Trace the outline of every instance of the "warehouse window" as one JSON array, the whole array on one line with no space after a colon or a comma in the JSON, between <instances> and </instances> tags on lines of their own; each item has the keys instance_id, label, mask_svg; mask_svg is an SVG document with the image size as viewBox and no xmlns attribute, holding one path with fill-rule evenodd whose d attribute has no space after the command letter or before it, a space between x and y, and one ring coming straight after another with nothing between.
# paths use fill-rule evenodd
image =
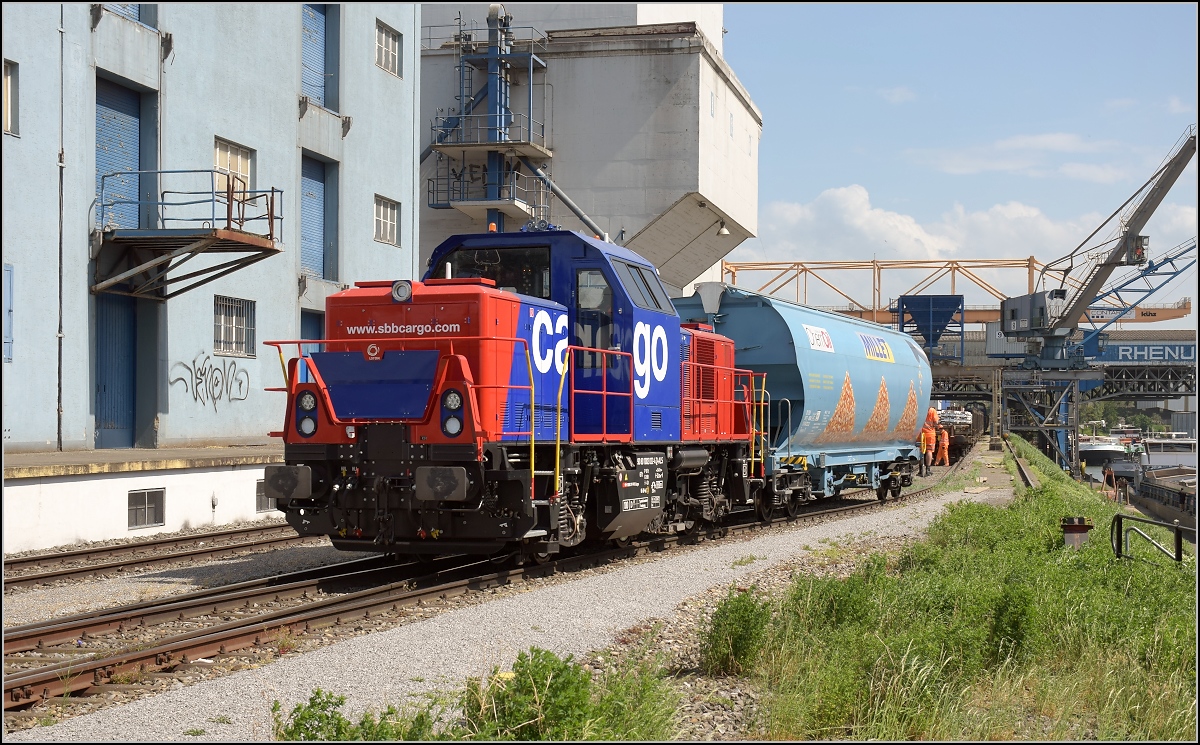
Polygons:
<instances>
[{"instance_id":1,"label":"warehouse window","mask_svg":"<svg viewBox=\"0 0 1200 745\"><path fill-rule=\"evenodd\" d=\"M256 483L256 511L260 513L274 511L276 508L276 500L266 496L264 480L259 479Z\"/></svg>"},{"instance_id":2,"label":"warehouse window","mask_svg":"<svg viewBox=\"0 0 1200 745\"><path fill-rule=\"evenodd\" d=\"M3 66L3 107L4 133L19 135L19 64L4 59Z\"/></svg>"},{"instance_id":3,"label":"warehouse window","mask_svg":"<svg viewBox=\"0 0 1200 745\"><path fill-rule=\"evenodd\" d=\"M3 362L12 362L13 356L14 316L13 291L13 264L3 264L3 289L5 314L4 319Z\"/></svg>"},{"instance_id":4,"label":"warehouse window","mask_svg":"<svg viewBox=\"0 0 1200 745\"><path fill-rule=\"evenodd\" d=\"M398 203L376 195L374 213L375 235L374 240L393 245L399 245L398 236Z\"/></svg>"},{"instance_id":5,"label":"warehouse window","mask_svg":"<svg viewBox=\"0 0 1200 745\"><path fill-rule=\"evenodd\" d=\"M128 529L161 526L165 524L164 513L165 489L159 489L130 491L128 495Z\"/></svg>"},{"instance_id":6,"label":"warehouse window","mask_svg":"<svg viewBox=\"0 0 1200 745\"><path fill-rule=\"evenodd\" d=\"M214 296L214 352L219 355L256 357L255 336L255 301L221 296Z\"/></svg>"},{"instance_id":7,"label":"warehouse window","mask_svg":"<svg viewBox=\"0 0 1200 745\"><path fill-rule=\"evenodd\" d=\"M729 126L731 138L734 136L734 115L730 112L729 121Z\"/></svg>"},{"instance_id":8,"label":"warehouse window","mask_svg":"<svg viewBox=\"0 0 1200 745\"><path fill-rule=\"evenodd\" d=\"M376 65L398 77L402 77L401 57L402 49L402 35L398 32L377 20L377 32Z\"/></svg>"},{"instance_id":9,"label":"warehouse window","mask_svg":"<svg viewBox=\"0 0 1200 745\"><path fill-rule=\"evenodd\" d=\"M234 178L234 192L243 192L242 199L245 191L251 187L250 178L252 151L216 137L214 145L214 168L217 172L215 185L218 194L227 192L229 179Z\"/></svg>"},{"instance_id":10,"label":"warehouse window","mask_svg":"<svg viewBox=\"0 0 1200 745\"><path fill-rule=\"evenodd\" d=\"M710 92L710 116L715 117L715 92Z\"/></svg>"}]
</instances>

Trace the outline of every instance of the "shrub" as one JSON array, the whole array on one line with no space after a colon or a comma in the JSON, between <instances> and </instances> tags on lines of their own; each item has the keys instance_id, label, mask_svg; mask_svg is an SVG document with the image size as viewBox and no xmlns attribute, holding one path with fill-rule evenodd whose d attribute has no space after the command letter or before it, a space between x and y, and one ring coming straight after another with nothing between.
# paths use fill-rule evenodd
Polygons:
<instances>
[{"instance_id":1,"label":"shrub","mask_svg":"<svg viewBox=\"0 0 1200 745\"><path fill-rule=\"evenodd\" d=\"M460 702L468 728L474 737L496 740L542 740L587 739L592 726L591 713L592 682L590 673L569 656L564 659L547 650L534 647L528 652L520 653L510 674L494 669L485 683L477 679L470 680Z\"/></svg>"},{"instance_id":2,"label":"shrub","mask_svg":"<svg viewBox=\"0 0 1200 745\"><path fill-rule=\"evenodd\" d=\"M709 674L740 674L749 670L758 658L771 617L770 604L766 601L757 599L751 592L739 592L731 588L728 595L718 604L702 637L701 660L702 668Z\"/></svg>"}]
</instances>

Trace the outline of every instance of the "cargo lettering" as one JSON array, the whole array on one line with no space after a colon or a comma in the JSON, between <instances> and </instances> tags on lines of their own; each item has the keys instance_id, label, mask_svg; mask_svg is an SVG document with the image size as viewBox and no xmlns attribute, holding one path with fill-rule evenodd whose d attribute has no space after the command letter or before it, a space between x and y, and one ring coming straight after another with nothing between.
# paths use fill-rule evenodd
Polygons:
<instances>
[{"instance_id":1,"label":"cargo lettering","mask_svg":"<svg viewBox=\"0 0 1200 745\"><path fill-rule=\"evenodd\" d=\"M534 321L532 339L534 365L539 372L544 374L549 372L552 362L558 375L563 374L566 363L566 351L568 344L566 334L569 318L564 314L559 316L553 322L547 310L537 310ZM556 337L561 337L551 346L551 341Z\"/></svg>"},{"instance_id":2,"label":"cargo lettering","mask_svg":"<svg viewBox=\"0 0 1200 745\"><path fill-rule=\"evenodd\" d=\"M883 362L894 363L894 358L890 346L886 340L880 337L861 333L856 333L861 340L866 358Z\"/></svg>"},{"instance_id":3,"label":"cargo lettering","mask_svg":"<svg viewBox=\"0 0 1200 745\"><path fill-rule=\"evenodd\" d=\"M643 399L647 397L650 387L650 375L660 382L664 381L668 367L668 349L666 333L662 326L652 326L643 322L635 323L633 349L635 379L634 387L637 397Z\"/></svg>"},{"instance_id":4,"label":"cargo lettering","mask_svg":"<svg viewBox=\"0 0 1200 745\"><path fill-rule=\"evenodd\" d=\"M346 327L346 332L351 335L370 334L386 334L422 336L428 334L458 333L462 330L460 324L405 324L383 323L358 326L352 326Z\"/></svg>"}]
</instances>

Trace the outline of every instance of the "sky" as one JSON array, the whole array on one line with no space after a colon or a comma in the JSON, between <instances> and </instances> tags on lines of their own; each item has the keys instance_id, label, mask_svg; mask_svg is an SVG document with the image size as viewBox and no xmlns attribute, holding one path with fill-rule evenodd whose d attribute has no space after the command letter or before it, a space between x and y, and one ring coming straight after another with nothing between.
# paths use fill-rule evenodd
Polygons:
<instances>
[{"instance_id":1,"label":"sky","mask_svg":"<svg viewBox=\"0 0 1200 745\"><path fill-rule=\"evenodd\" d=\"M727 261L1035 258L1046 263L1074 250L1153 175L1197 118L1197 4L724 4L724 56L762 114L763 127L759 156L759 221L757 234L726 256ZM1197 234L1197 166L1195 156L1147 225L1151 258L1192 238ZM1159 303L1197 297L1195 265L1146 302ZM984 273L989 282L1013 296L1028 291L1023 269ZM903 294L920 275L884 274L884 298ZM827 276L845 290L871 282L865 272L843 272ZM960 278L956 287L969 304L997 304ZM838 298L818 292L810 279L809 304L834 304ZM1154 328L1196 328L1196 315ZM1116 235L1109 224L1089 246ZM928 291L949 294L948 279Z\"/></svg>"}]
</instances>

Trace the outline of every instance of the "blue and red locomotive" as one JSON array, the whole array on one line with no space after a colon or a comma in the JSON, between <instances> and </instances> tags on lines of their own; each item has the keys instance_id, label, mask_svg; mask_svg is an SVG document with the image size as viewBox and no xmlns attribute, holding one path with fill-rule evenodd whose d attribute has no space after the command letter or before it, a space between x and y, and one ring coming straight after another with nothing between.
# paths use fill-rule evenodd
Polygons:
<instances>
[{"instance_id":1,"label":"blue and red locomotive","mask_svg":"<svg viewBox=\"0 0 1200 745\"><path fill-rule=\"evenodd\" d=\"M923 353L907 336L883 327L713 283L689 298L670 300L651 264L630 250L574 232L550 231L451 236L434 251L423 281L363 282L327 298L325 339L266 343L298 352L285 366L287 402L282 432L286 464L266 467L265 489L300 534L325 535L340 549L410 554L507 553L544 557L580 543L693 530L751 510L763 518L853 485L874 488L880 500L911 483L919 415L928 405L931 372Z\"/></svg>"}]
</instances>

